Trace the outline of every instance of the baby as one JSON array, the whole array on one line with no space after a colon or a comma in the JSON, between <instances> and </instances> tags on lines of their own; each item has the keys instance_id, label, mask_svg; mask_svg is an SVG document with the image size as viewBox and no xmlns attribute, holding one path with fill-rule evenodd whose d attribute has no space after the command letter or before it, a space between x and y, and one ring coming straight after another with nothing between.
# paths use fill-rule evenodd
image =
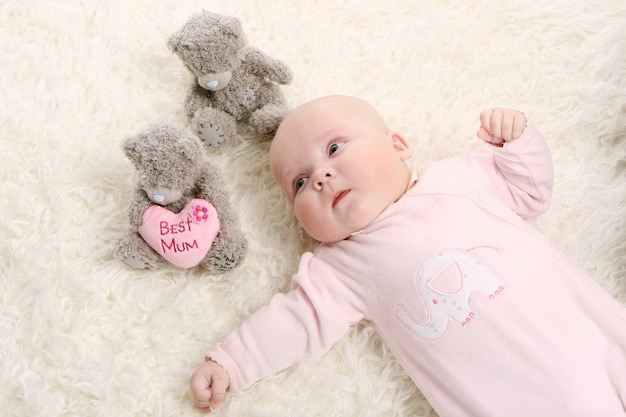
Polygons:
<instances>
[{"instance_id":1,"label":"baby","mask_svg":"<svg viewBox=\"0 0 626 417\"><path fill-rule=\"evenodd\" d=\"M505 108L482 111L477 136L487 144L467 156L432 163L419 177L405 163L413 155L403 135L389 129L377 111L364 101L351 97L329 96L306 103L288 115L278 129L269 153L271 169L305 231L321 243L314 253L303 254L289 293L276 295L208 354L205 363L192 375L191 388L196 407L208 411L221 405L226 391L242 390L264 377L291 366L307 354L322 355L356 323L368 319L440 416L626 416L626 311L523 219L543 212L549 206L553 177L551 155L539 131L521 112Z\"/></svg>"}]
</instances>

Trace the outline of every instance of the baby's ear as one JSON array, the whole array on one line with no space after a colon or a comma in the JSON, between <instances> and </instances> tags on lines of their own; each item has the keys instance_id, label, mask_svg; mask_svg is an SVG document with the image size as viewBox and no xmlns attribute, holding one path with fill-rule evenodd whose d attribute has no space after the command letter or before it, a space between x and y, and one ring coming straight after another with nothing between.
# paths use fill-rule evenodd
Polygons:
<instances>
[{"instance_id":1,"label":"baby's ear","mask_svg":"<svg viewBox=\"0 0 626 417\"><path fill-rule=\"evenodd\" d=\"M390 136L394 148L399 155L402 161L404 161L412 157L412 151L408 143L404 137L400 134L393 131L389 131L387 136Z\"/></svg>"}]
</instances>

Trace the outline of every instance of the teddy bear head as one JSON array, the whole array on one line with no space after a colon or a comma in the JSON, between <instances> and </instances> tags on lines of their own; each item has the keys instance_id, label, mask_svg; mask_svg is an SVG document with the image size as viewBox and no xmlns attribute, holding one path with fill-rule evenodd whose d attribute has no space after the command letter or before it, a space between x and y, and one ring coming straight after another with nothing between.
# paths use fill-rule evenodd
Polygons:
<instances>
[{"instance_id":1,"label":"teddy bear head","mask_svg":"<svg viewBox=\"0 0 626 417\"><path fill-rule=\"evenodd\" d=\"M192 16L181 29L170 36L167 42L169 49L176 54L197 79L199 86L210 91L218 91L226 87L232 77L233 70L239 67L243 59L247 42L241 23L237 18L215 14L207 11L203 11Z\"/></svg>"},{"instance_id":2,"label":"teddy bear head","mask_svg":"<svg viewBox=\"0 0 626 417\"><path fill-rule=\"evenodd\" d=\"M124 152L133 164L138 173L140 186L152 202L161 205L166 205L177 201L182 198L184 194L192 190L201 174L203 147L199 139L181 128L165 123L161 123L152 125L135 135L126 138L122 146Z\"/></svg>"}]
</instances>

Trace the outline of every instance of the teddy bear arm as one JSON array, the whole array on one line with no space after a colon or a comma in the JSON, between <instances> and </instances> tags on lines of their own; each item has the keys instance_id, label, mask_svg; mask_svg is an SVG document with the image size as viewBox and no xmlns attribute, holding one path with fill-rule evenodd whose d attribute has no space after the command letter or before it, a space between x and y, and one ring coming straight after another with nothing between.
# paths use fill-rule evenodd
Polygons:
<instances>
[{"instance_id":1,"label":"teddy bear arm","mask_svg":"<svg viewBox=\"0 0 626 417\"><path fill-rule=\"evenodd\" d=\"M199 197L210 201L214 206L218 214L220 221L220 230L230 227L231 224L238 224L238 218L236 212L231 204L226 182L219 168L210 162L206 162L204 173L200 178L198 184L200 192Z\"/></svg>"},{"instance_id":2,"label":"teddy bear arm","mask_svg":"<svg viewBox=\"0 0 626 417\"><path fill-rule=\"evenodd\" d=\"M211 100L208 95L207 91L202 88L196 83L190 86L187 92L184 102L184 107L186 114L189 119L193 118L197 111L202 108L211 107Z\"/></svg>"},{"instance_id":3,"label":"teddy bear arm","mask_svg":"<svg viewBox=\"0 0 626 417\"><path fill-rule=\"evenodd\" d=\"M127 233L119 237L117 243L115 251L115 257L136 269L154 269L158 268L163 264L162 260L142 239L137 232L132 230Z\"/></svg>"},{"instance_id":4,"label":"teddy bear arm","mask_svg":"<svg viewBox=\"0 0 626 417\"><path fill-rule=\"evenodd\" d=\"M128 209L129 220L131 227L137 227L141 225L143 221L143 215L152 203L147 198L143 190L136 190L134 197Z\"/></svg>"},{"instance_id":5,"label":"teddy bear arm","mask_svg":"<svg viewBox=\"0 0 626 417\"><path fill-rule=\"evenodd\" d=\"M245 258L247 254L247 242L244 237L240 235L241 239L232 239L232 235L230 239L220 232L215 240L211 249L205 258L202 262L202 266L209 271L218 273L230 270L240 264Z\"/></svg>"},{"instance_id":6,"label":"teddy bear arm","mask_svg":"<svg viewBox=\"0 0 626 417\"><path fill-rule=\"evenodd\" d=\"M212 270L222 271L230 269L239 264L245 257L247 253L247 240L240 227L236 210L231 204L225 181L219 169L211 164L207 164L206 174L202 177L200 185L201 191L201 198L211 201L217 211L220 222L220 231L204 264L205 268Z\"/></svg>"},{"instance_id":7,"label":"teddy bear arm","mask_svg":"<svg viewBox=\"0 0 626 417\"><path fill-rule=\"evenodd\" d=\"M256 75L266 78L279 84L288 84L292 82L293 78L293 74L287 65L281 61L266 54L256 47L247 47L245 62L250 72Z\"/></svg>"},{"instance_id":8,"label":"teddy bear arm","mask_svg":"<svg viewBox=\"0 0 626 417\"><path fill-rule=\"evenodd\" d=\"M232 206L223 204L216 208L220 221L220 229L212 246L203 263L203 267L211 271L217 272L229 270L240 264L247 255L248 243L246 238L243 232L239 226L239 221Z\"/></svg>"}]
</instances>

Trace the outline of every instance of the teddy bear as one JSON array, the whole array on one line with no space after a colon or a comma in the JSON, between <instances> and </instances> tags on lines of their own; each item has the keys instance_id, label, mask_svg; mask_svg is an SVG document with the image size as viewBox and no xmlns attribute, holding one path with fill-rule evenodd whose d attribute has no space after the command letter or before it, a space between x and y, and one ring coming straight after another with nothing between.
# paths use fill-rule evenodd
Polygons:
<instances>
[{"instance_id":1,"label":"teddy bear","mask_svg":"<svg viewBox=\"0 0 626 417\"><path fill-rule=\"evenodd\" d=\"M122 143L122 149L136 169L139 179L128 211L131 228L118 239L115 254L117 258L138 269L155 269L164 265L167 261L181 268L200 266L213 274L230 270L242 262L247 253L247 241L240 227L237 213L231 204L227 186L220 169L205 156L203 143L197 137L184 128L170 123L158 122L149 125L143 130L126 138Z\"/></svg>"},{"instance_id":2,"label":"teddy bear","mask_svg":"<svg viewBox=\"0 0 626 417\"><path fill-rule=\"evenodd\" d=\"M194 77L184 101L184 109L193 129L207 145L217 148L220 144L233 140L237 131L237 121L247 122L261 138L271 139L287 111L286 101L279 86L292 82L292 73L286 64L266 54L256 47L249 46L240 21L234 17L203 11L190 17L186 23L176 32L170 35L167 40L168 48L177 55Z\"/></svg>"}]
</instances>

